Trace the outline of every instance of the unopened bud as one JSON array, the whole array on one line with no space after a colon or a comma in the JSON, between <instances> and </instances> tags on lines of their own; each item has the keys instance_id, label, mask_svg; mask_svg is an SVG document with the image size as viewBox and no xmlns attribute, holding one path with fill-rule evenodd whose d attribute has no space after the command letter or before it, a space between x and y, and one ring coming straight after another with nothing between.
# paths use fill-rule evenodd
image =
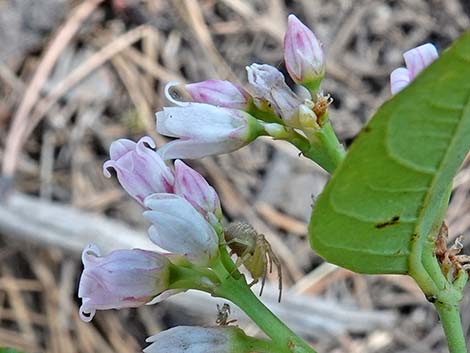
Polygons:
<instances>
[{"instance_id":1,"label":"unopened bud","mask_svg":"<svg viewBox=\"0 0 470 353\"><path fill-rule=\"evenodd\" d=\"M416 78L417 75L439 57L436 47L429 43L425 44L407 51L403 55L406 64L406 68L401 67L394 70L390 75L391 93L395 94L400 91Z\"/></svg>"},{"instance_id":2,"label":"unopened bud","mask_svg":"<svg viewBox=\"0 0 470 353\"><path fill-rule=\"evenodd\" d=\"M307 128L320 128L320 127L317 122L317 117L313 110L308 107L307 105L303 104L302 103L299 107L299 121L302 126L302 127Z\"/></svg>"},{"instance_id":3,"label":"unopened bud","mask_svg":"<svg viewBox=\"0 0 470 353\"><path fill-rule=\"evenodd\" d=\"M275 123L267 123L263 124L265 130L268 135L276 139L283 139L288 137L288 132L285 126Z\"/></svg>"},{"instance_id":4,"label":"unopened bud","mask_svg":"<svg viewBox=\"0 0 470 353\"><path fill-rule=\"evenodd\" d=\"M287 70L292 79L297 83L307 87L312 91L317 91L320 83L324 76L325 70L325 59L323 50L321 44L312 31L301 22L296 16L291 14L288 18L287 30L284 39L284 57Z\"/></svg>"},{"instance_id":5,"label":"unopened bud","mask_svg":"<svg viewBox=\"0 0 470 353\"><path fill-rule=\"evenodd\" d=\"M209 222L212 218L211 215L215 215L220 222L221 214L221 210L219 198L214 188L210 186L203 176L180 160L175 160L175 182L174 193L183 197L205 217Z\"/></svg>"}]
</instances>

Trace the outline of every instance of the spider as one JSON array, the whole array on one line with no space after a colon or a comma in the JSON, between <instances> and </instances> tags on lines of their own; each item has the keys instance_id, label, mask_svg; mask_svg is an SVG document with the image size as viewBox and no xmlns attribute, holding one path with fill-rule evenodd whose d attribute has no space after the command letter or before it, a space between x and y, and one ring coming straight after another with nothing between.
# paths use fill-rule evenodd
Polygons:
<instances>
[{"instance_id":1,"label":"spider","mask_svg":"<svg viewBox=\"0 0 470 353\"><path fill-rule=\"evenodd\" d=\"M237 256L236 267L243 265L250 273L253 279L249 286L253 286L262 278L261 288L259 295L262 296L269 265L269 273L272 273L273 263L275 264L278 273L279 293L278 300L280 303L282 292L282 280L281 261L272 250L271 246L263 234L257 233L255 229L250 225L246 223L235 222L228 225L224 231L224 236L226 243L231 250L231 255L236 254Z\"/></svg>"},{"instance_id":2,"label":"spider","mask_svg":"<svg viewBox=\"0 0 470 353\"><path fill-rule=\"evenodd\" d=\"M217 311L218 311L216 320L216 324L220 326L228 326L229 324L237 322L237 320L236 319L228 320L229 316L231 313L230 305L228 303L224 303L222 307L217 304Z\"/></svg>"}]
</instances>

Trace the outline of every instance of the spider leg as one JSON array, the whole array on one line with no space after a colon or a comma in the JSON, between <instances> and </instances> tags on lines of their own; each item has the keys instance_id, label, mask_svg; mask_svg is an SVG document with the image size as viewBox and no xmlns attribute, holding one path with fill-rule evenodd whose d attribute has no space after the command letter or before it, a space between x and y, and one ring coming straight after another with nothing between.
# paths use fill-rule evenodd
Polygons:
<instances>
[{"instance_id":1,"label":"spider leg","mask_svg":"<svg viewBox=\"0 0 470 353\"><path fill-rule=\"evenodd\" d=\"M262 295L264 288L266 280L267 274L267 266L264 266L263 271L261 287L259 294L259 296L263 296ZM265 253L265 262L266 262L268 257L267 253Z\"/></svg>"},{"instance_id":2,"label":"spider leg","mask_svg":"<svg viewBox=\"0 0 470 353\"><path fill-rule=\"evenodd\" d=\"M279 291L278 302L281 302L282 291L283 287L282 272L281 263L279 262L280 263L276 263L276 266L278 274L278 287Z\"/></svg>"},{"instance_id":3,"label":"spider leg","mask_svg":"<svg viewBox=\"0 0 470 353\"><path fill-rule=\"evenodd\" d=\"M236 243L239 244L247 246L247 247L251 245L252 244L248 241L245 241L241 239L233 238L235 239L232 239L227 242L227 241L222 244L227 245L228 245Z\"/></svg>"},{"instance_id":4,"label":"spider leg","mask_svg":"<svg viewBox=\"0 0 470 353\"><path fill-rule=\"evenodd\" d=\"M280 260L277 256L272 250L270 246L269 251L271 261L276 265L276 269L278 273L278 287L279 291L278 302L282 301L281 300L282 292L282 265Z\"/></svg>"},{"instance_id":5,"label":"spider leg","mask_svg":"<svg viewBox=\"0 0 470 353\"><path fill-rule=\"evenodd\" d=\"M233 323L235 323L239 320L235 319L233 319L229 320L226 324L227 326Z\"/></svg>"},{"instance_id":6,"label":"spider leg","mask_svg":"<svg viewBox=\"0 0 470 353\"><path fill-rule=\"evenodd\" d=\"M253 255L247 250L239 257L238 257L235 263L235 268L230 274L230 276L234 274L238 269L239 267L245 263L247 259L248 259ZM251 285L255 284L253 283L253 281Z\"/></svg>"},{"instance_id":7,"label":"spider leg","mask_svg":"<svg viewBox=\"0 0 470 353\"><path fill-rule=\"evenodd\" d=\"M269 263L269 273L272 273L273 265L273 259L277 258L276 257L269 242L264 238L264 242L266 249L267 256Z\"/></svg>"},{"instance_id":8,"label":"spider leg","mask_svg":"<svg viewBox=\"0 0 470 353\"><path fill-rule=\"evenodd\" d=\"M269 253L267 253L267 258L269 262L269 273L272 273L273 266L273 262L272 253L267 252Z\"/></svg>"}]
</instances>

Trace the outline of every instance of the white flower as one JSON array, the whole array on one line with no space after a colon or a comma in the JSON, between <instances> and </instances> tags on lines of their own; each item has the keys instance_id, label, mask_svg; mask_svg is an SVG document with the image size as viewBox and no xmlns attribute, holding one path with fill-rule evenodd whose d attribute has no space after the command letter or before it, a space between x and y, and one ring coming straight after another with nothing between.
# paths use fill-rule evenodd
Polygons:
<instances>
[{"instance_id":1,"label":"white flower","mask_svg":"<svg viewBox=\"0 0 470 353\"><path fill-rule=\"evenodd\" d=\"M144 353L247 353L249 350L243 340L245 336L243 332L238 328L234 327L213 327L179 326L161 332L149 338L145 341L153 344L144 349Z\"/></svg>"},{"instance_id":2,"label":"white flower","mask_svg":"<svg viewBox=\"0 0 470 353\"><path fill-rule=\"evenodd\" d=\"M280 71L270 65L262 64L253 64L246 67L248 77L248 81L254 92L254 96L268 101L286 124L292 127L300 127L298 120L298 107L304 100L302 99L291 90L286 83L284 77Z\"/></svg>"},{"instance_id":3,"label":"white flower","mask_svg":"<svg viewBox=\"0 0 470 353\"><path fill-rule=\"evenodd\" d=\"M172 295L167 291L169 283L169 269L170 263L165 255L155 252L140 249L116 250L105 256L100 256L100 251L95 245L91 244L84 249L82 256L82 260L84 267L80 280L78 295L82 300L82 305L80 309L80 317L85 321L90 321L98 310L116 308L137 307L149 302L155 297L163 293L167 296Z\"/></svg>"},{"instance_id":4,"label":"white flower","mask_svg":"<svg viewBox=\"0 0 470 353\"><path fill-rule=\"evenodd\" d=\"M144 204L149 210L144 212L144 217L148 219L152 224L148 231L150 239L157 245L162 248L173 253L185 256L190 261L198 265L207 265L216 254L218 250L218 237L215 231L212 227L194 207L185 199L179 195L162 193L149 196L145 199Z\"/></svg>"},{"instance_id":5,"label":"white flower","mask_svg":"<svg viewBox=\"0 0 470 353\"><path fill-rule=\"evenodd\" d=\"M164 135L179 138L161 147L158 152L164 160L182 158L195 159L210 155L232 152L244 146L255 139L261 131L260 125L256 119L247 113L239 110L224 108L202 103L188 103L180 107L165 107L163 111L157 113L157 131Z\"/></svg>"}]
</instances>

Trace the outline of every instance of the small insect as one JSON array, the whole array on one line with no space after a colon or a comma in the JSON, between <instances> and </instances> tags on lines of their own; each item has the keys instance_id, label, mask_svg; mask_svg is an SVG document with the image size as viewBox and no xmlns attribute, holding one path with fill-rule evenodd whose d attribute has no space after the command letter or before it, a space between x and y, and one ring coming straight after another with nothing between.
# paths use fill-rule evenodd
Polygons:
<instances>
[{"instance_id":1,"label":"small insect","mask_svg":"<svg viewBox=\"0 0 470 353\"><path fill-rule=\"evenodd\" d=\"M243 265L250 273L253 279L249 286L254 286L262 277L261 289L259 295L262 296L269 265L269 273L272 273L273 263L277 268L279 287L279 295L278 300L280 303L282 292L282 278L281 261L272 250L271 246L263 234L259 234L252 226L246 223L237 222L228 225L224 231L224 236L226 243L231 250L231 255L236 254L238 257L236 264L237 268Z\"/></svg>"},{"instance_id":2,"label":"small insect","mask_svg":"<svg viewBox=\"0 0 470 353\"><path fill-rule=\"evenodd\" d=\"M226 326L237 321L236 319L228 320L229 316L231 313L230 305L228 303L224 303L222 307L220 307L218 303L217 306L217 310L218 312L216 320L216 324L220 326Z\"/></svg>"}]
</instances>

